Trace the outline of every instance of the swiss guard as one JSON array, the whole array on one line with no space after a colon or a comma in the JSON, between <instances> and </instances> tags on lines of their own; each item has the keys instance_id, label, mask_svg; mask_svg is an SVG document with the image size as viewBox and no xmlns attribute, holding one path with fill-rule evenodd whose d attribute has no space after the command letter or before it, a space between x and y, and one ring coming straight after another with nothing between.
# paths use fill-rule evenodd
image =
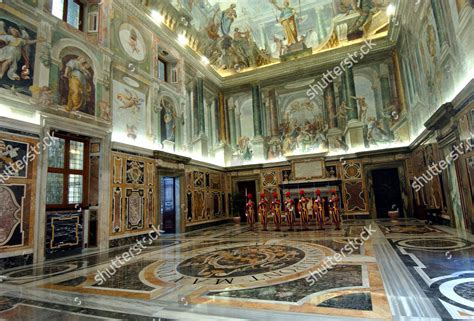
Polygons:
<instances>
[{"instance_id":1,"label":"swiss guard","mask_svg":"<svg viewBox=\"0 0 474 321\"><path fill-rule=\"evenodd\" d=\"M251 230L255 229L254 228L255 218L254 206L255 204L252 199L253 199L253 195L252 194L248 194L247 197L248 200L246 204L246 212L247 222L250 226Z\"/></svg>"},{"instance_id":2,"label":"swiss guard","mask_svg":"<svg viewBox=\"0 0 474 321\"><path fill-rule=\"evenodd\" d=\"M308 206L309 199L306 198L304 189L303 191L302 189L300 192L300 199L298 207L301 219L302 228L305 230L308 230L309 222L309 215L307 206Z\"/></svg>"},{"instance_id":3,"label":"swiss guard","mask_svg":"<svg viewBox=\"0 0 474 321\"><path fill-rule=\"evenodd\" d=\"M341 218L339 208L339 198L336 191L332 191L332 195L329 201L329 206L332 220L336 227L336 230L340 230L341 220Z\"/></svg>"},{"instance_id":4,"label":"swiss guard","mask_svg":"<svg viewBox=\"0 0 474 321\"><path fill-rule=\"evenodd\" d=\"M325 216L324 209L321 197L321 192L318 188L318 190L316 190L316 199L314 200L313 207L313 211L315 218L316 216L316 221L319 227L319 230L324 230L325 218Z\"/></svg>"},{"instance_id":5,"label":"swiss guard","mask_svg":"<svg viewBox=\"0 0 474 321\"><path fill-rule=\"evenodd\" d=\"M276 225L276 231L280 231L280 226L282 221L281 208L281 203L278 197L278 193L274 191L273 195L272 206L271 208L273 216L275 227Z\"/></svg>"},{"instance_id":6,"label":"swiss guard","mask_svg":"<svg viewBox=\"0 0 474 321\"><path fill-rule=\"evenodd\" d=\"M292 231L294 227L295 217L295 207L293 199L291 199L291 192L288 191L286 194L286 198L284 203L285 207L285 211L287 216L287 221L289 225L289 230Z\"/></svg>"},{"instance_id":7,"label":"swiss guard","mask_svg":"<svg viewBox=\"0 0 474 321\"><path fill-rule=\"evenodd\" d=\"M267 218L268 202L266 198L265 193L261 193L260 197L260 201L258 204L258 211L260 219L260 221L263 227L263 231L267 231L267 225L268 223Z\"/></svg>"}]
</instances>

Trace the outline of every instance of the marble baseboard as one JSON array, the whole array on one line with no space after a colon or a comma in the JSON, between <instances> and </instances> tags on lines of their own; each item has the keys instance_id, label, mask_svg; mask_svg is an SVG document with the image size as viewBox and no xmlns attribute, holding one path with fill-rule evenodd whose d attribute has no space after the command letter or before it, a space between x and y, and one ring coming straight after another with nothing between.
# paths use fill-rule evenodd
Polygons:
<instances>
[{"instance_id":1,"label":"marble baseboard","mask_svg":"<svg viewBox=\"0 0 474 321\"><path fill-rule=\"evenodd\" d=\"M27 255L22 255L9 257L5 258L0 258L0 271L14 268L32 264L33 262L33 254L25 254Z\"/></svg>"}]
</instances>

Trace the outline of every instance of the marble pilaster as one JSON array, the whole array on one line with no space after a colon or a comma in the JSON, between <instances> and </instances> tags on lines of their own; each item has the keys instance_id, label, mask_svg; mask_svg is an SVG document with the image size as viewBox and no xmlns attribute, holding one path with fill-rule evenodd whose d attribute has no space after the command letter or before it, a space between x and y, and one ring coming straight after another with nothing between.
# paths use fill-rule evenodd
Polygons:
<instances>
[{"instance_id":1,"label":"marble pilaster","mask_svg":"<svg viewBox=\"0 0 474 321\"><path fill-rule=\"evenodd\" d=\"M229 119L230 138L230 143L232 146L236 146L237 141L236 134L235 113L235 105L230 105L228 109Z\"/></svg>"},{"instance_id":2,"label":"marble pilaster","mask_svg":"<svg viewBox=\"0 0 474 321\"><path fill-rule=\"evenodd\" d=\"M261 90L259 85L255 85L253 86L252 87L252 103L253 111L254 129L254 133L255 137L262 137L263 132L262 129L262 105Z\"/></svg>"},{"instance_id":3,"label":"marble pilaster","mask_svg":"<svg viewBox=\"0 0 474 321\"><path fill-rule=\"evenodd\" d=\"M270 120L270 133L272 137L278 137L279 135L278 113L277 108L277 104L276 93L275 89L273 89L269 91L268 102L269 100Z\"/></svg>"},{"instance_id":4,"label":"marble pilaster","mask_svg":"<svg viewBox=\"0 0 474 321\"><path fill-rule=\"evenodd\" d=\"M344 74L343 80L345 83L345 88L346 92L345 96L347 104L347 105L350 109L348 112L348 120L357 120L358 118L358 107L356 99L351 98L356 96L356 92L354 78L353 68L347 68Z\"/></svg>"}]
</instances>

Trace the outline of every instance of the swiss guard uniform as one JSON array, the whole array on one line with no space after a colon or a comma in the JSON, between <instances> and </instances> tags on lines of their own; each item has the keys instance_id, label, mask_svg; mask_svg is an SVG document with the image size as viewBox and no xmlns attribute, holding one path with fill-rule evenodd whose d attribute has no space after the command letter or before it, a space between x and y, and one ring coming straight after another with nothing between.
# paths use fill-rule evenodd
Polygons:
<instances>
[{"instance_id":1,"label":"swiss guard uniform","mask_svg":"<svg viewBox=\"0 0 474 321\"><path fill-rule=\"evenodd\" d=\"M288 223L290 228L289 229L291 232L293 229L294 223L296 218L295 217L295 207L294 202L291 198L291 194L292 193L288 192L286 194L286 199L284 203L285 205L285 211L287 215L287 221Z\"/></svg>"},{"instance_id":2,"label":"swiss guard uniform","mask_svg":"<svg viewBox=\"0 0 474 321\"><path fill-rule=\"evenodd\" d=\"M246 204L246 212L247 222L252 230L254 229L255 217L254 207L255 203L252 201L253 195L251 194L249 194L247 195L248 201Z\"/></svg>"},{"instance_id":3,"label":"swiss guard uniform","mask_svg":"<svg viewBox=\"0 0 474 321\"><path fill-rule=\"evenodd\" d=\"M300 215L301 219L301 222L303 229L307 230L309 225L309 215L307 205L309 201L310 200L305 197L305 193L304 190L301 190L300 193L299 210ZM304 224L304 228L303 226Z\"/></svg>"},{"instance_id":4,"label":"swiss guard uniform","mask_svg":"<svg viewBox=\"0 0 474 321\"><path fill-rule=\"evenodd\" d=\"M329 201L331 216L333 222L336 226L336 230L340 230L341 220L341 218L339 208L339 199L336 191L332 191L332 195L330 200Z\"/></svg>"},{"instance_id":5,"label":"swiss guard uniform","mask_svg":"<svg viewBox=\"0 0 474 321\"><path fill-rule=\"evenodd\" d=\"M281 208L281 203L279 199L278 198L278 193L276 192L273 193L273 198L271 210L273 215L274 223L276 227L276 231L280 231L280 226L282 221Z\"/></svg>"},{"instance_id":6,"label":"swiss guard uniform","mask_svg":"<svg viewBox=\"0 0 474 321\"><path fill-rule=\"evenodd\" d=\"M261 196L261 199L258 205L258 211L261 223L264 231L267 231L267 226L268 222L267 218L268 202L266 198L264 193L261 193L260 198Z\"/></svg>"},{"instance_id":7,"label":"swiss guard uniform","mask_svg":"<svg viewBox=\"0 0 474 321\"><path fill-rule=\"evenodd\" d=\"M321 195L321 191L318 189L316 192L316 198L313 204L313 211L315 218L316 216L316 221L319 227L319 230L324 230L325 218L324 207L322 203Z\"/></svg>"}]
</instances>

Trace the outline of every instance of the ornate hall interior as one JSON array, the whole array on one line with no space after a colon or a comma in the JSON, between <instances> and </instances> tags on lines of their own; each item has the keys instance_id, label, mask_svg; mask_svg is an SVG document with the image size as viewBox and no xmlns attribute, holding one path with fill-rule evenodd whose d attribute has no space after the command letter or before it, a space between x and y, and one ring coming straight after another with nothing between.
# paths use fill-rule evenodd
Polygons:
<instances>
[{"instance_id":1,"label":"ornate hall interior","mask_svg":"<svg viewBox=\"0 0 474 321\"><path fill-rule=\"evenodd\" d=\"M415 321L474 320L474 0L4 0L0 2L0 321L9 320L144 320L235 321L239 320Z\"/></svg>"}]
</instances>

